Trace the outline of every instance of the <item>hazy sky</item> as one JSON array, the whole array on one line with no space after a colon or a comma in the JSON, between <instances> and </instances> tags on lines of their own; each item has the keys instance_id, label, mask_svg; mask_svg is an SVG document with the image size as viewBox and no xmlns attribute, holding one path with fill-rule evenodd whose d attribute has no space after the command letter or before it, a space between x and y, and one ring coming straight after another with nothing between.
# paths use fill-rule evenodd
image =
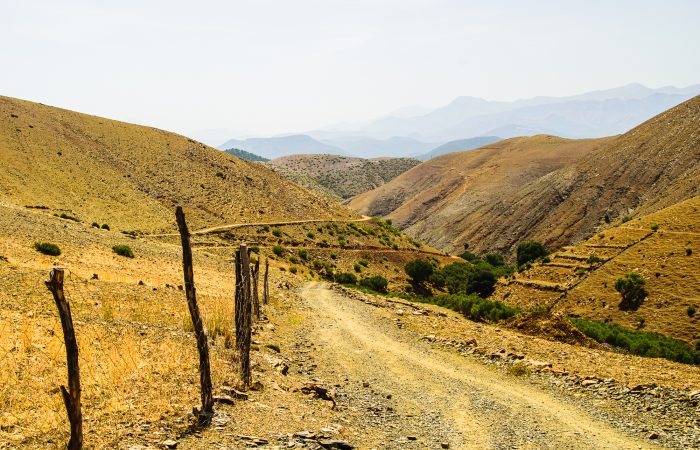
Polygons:
<instances>
[{"instance_id":1,"label":"hazy sky","mask_svg":"<svg viewBox=\"0 0 700 450\"><path fill-rule=\"evenodd\" d=\"M700 0L574 1L336 0L169 1L62 1L0 0L0 93L111 118L146 124L187 134L206 129L228 129L238 135L301 131L335 123L375 118L405 105L439 106L462 94L506 101L536 95L565 95L637 82L653 87L668 85L684 86L700 82Z\"/></svg>"}]
</instances>

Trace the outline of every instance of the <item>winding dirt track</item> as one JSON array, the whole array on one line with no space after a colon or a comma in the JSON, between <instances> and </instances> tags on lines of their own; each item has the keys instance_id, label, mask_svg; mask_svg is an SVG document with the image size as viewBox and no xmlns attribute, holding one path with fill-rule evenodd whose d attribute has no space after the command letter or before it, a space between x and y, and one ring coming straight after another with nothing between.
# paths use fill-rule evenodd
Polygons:
<instances>
[{"instance_id":1,"label":"winding dirt track","mask_svg":"<svg viewBox=\"0 0 700 450\"><path fill-rule=\"evenodd\" d=\"M399 434L417 436L417 441L387 442L391 435L383 434L381 448L440 448L441 443L449 443L450 448L480 448L617 449L658 448L628 436L547 392L468 358L437 349L396 327L391 320L377 314L375 308L331 290L324 283L307 283L299 294L314 315L314 340L324 367L334 367L338 375L353 379L369 380L373 389L392 393L392 400L400 421L390 426ZM429 423L416 422L416 417L430 417ZM368 437L372 434L372 425L368 424Z\"/></svg>"}]
</instances>

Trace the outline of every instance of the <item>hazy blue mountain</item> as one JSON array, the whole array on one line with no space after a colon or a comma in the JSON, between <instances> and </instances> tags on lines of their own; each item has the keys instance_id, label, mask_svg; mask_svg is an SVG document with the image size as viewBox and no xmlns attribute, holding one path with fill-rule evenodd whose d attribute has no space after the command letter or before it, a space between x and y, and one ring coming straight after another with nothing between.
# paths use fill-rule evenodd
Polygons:
<instances>
[{"instance_id":1,"label":"hazy blue mountain","mask_svg":"<svg viewBox=\"0 0 700 450\"><path fill-rule=\"evenodd\" d=\"M449 153L471 150L502 140L502 138L495 136L481 136L472 138L455 140L446 143L434 148L428 152L414 157L419 160L427 160L437 156Z\"/></svg>"},{"instance_id":2,"label":"hazy blue mountain","mask_svg":"<svg viewBox=\"0 0 700 450\"><path fill-rule=\"evenodd\" d=\"M567 97L538 97L508 102L486 100L474 97L458 97L448 104L425 114L409 117L388 116L368 123L341 126L322 130L323 136L327 140L350 135L362 135L377 139L385 139L392 136L407 136L423 142L442 142L484 135L510 136L492 131L505 127L514 132L520 129L533 130L533 134L546 133L569 137L595 137L622 133L660 113L699 94L700 84L678 89L671 86L654 89L636 83L616 88L591 92Z\"/></svg>"},{"instance_id":3,"label":"hazy blue mountain","mask_svg":"<svg viewBox=\"0 0 700 450\"><path fill-rule=\"evenodd\" d=\"M232 139L217 147L223 150L231 148L236 148L270 159L292 154L317 154L322 153L348 156L348 152L334 146L320 142L307 135L291 135L287 136L264 138L251 138L243 140Z\"/></svg>"},{"instance_id":4,"label":"hazy blue mountain","mask_svg":"<svg viewBox=\"0 0 700 450\"><path fill-rule=\"evenodd\" d=\"M266 162L270 160L250 152L236 148L230 148L225 150L225 152L241 159L255 162L259 161L262 162Z\"/></svg>"},{"instance_id":5,"label":"hazy blue mountain","mask_svg":"<svg viewBox=\"0 0 700 450\"><path fill-rule=\"evenodd\" d=\"M439 144L433 143L427 143L408 137L399 137L395 136L387 139L375 139L362 136L348 136L327 140L323 140L322 142L341 148L352 154L365 158L382 157L401 157L420 154L434 147Z\"/></svg>"}]
</instances>

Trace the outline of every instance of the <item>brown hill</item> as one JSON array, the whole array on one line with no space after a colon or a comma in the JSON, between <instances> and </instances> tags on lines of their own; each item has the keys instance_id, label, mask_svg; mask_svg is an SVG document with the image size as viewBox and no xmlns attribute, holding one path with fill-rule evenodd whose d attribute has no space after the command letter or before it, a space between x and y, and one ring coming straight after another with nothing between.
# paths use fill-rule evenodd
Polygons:
<instances>
[{"instance_id":1,"label":"brown hill","mask_svg":"<svg viewBox=\"0 0 700 450\"><path fill-rule=\"evenodd\" d=\"M610 139L572 140L543 135L532 137L508 139L472 151L447 154L425 162L401 175L384 186L353 198L348 205L364 214L387 216L410 235L420 236L435 246L450 251L460 250L464 241L458 239L462 231L471 225L475 214L486 205L504 201L521 187L529 182L570 164L603 145Z\"/></svg>"},{"instance_id":2,"label":"brown hill","mask_svg":"<svg viewBox=\"0 0 700 450\"><path fill-rule=\"evenodd\" d=\"M475 167L467 155L452 160L440 158L428 166L422 165L380 188L350 201L350 206L366 214L386 214L411 235L442 249L456 251L467 242L476 251L511 251L518 242L527 239L537 239L554 246L578 241L588 236L605 221L628 215L646 214L691 197L700 193L700 97L696 97L650 120L622 136L594 141L569 141L568 153L579 156L556 161L560 166L555 168L540 161L541 154L548 154L545 147L535 141L548 138L539 137L521 140L510 140L500 145L513 145L512 155L500 155L498 144L479 150L485 162ZM527 153L525 164L520 158L519 146L527 143L538 148L540 153ZM476 177L484 186L471 182ZM481 175L489 168L488 176Z\"/></svg>"},{"instance_id":3,"label":"brown hill","mask_svg":"<svg viewBox=\"0 0 700 450\"><path fill-rule=\"evenodd\" d=\"M547 306L557 313L581 316L591 319L611 321L629 328L641 328L692 342L700 339L699 315L689 313L688 308L700 309L700 196L690 199L659 211L609 228L575 246L565 247L550 256L550 262L536 264L529 270L517 274L511 279L501 281L493 298L523 308ZM637 272L645 278L647 297L637 311L624 311L619 308L621 298L614 286L617 279L631 272Z\"/></svg>"},{"instance_id":4,"label":"brown hill","mask_svg":"<svg viewBox=\"0 0 700 450\"><path fill-rule=\"evenodd\" d=\"M275 174L265 167L241 160L182 136L153 128L124 123L6 97L0 97L0 163L4 168L0 173L0 200L11 204L49 207L48 213L73 215L85 222L107 223L122 230L154 231L174 228L173 208L177 203L185 207L192 227L197 228L235 222L322 218L351 218L352 213L323 198L315 195Z\"/></svg>"},{"instance_id":5,"label":"brown hill","mask_svg":"<svg viewBox=\"0 0 700 450\"><path fill-rule=\"evenodd\" d=\"M268 163L271 166L285 169L294 174L298 174L334 192L340 197L345 199L373 189L383 185L408 170L418 165L420 161L410 158L385 158L367 159L326 154L308 154L303 155L293 155L277 158Z\"/></svg>"}]
</instances>

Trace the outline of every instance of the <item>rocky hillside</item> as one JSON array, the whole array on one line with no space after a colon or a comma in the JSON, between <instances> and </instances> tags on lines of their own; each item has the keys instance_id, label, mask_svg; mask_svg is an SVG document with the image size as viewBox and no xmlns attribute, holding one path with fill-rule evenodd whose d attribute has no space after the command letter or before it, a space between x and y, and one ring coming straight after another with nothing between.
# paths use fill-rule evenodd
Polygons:
<instances>
[{"instance_id":1,"label":"rocky hillside","mask_svg":"<svg viewBox=\"0 0 700 450\"><path fill-rule=\"evenodd\" d=\"M404 172L419 164L417 160L409 158L385 158L367 159L324 154L320 155L312 154L292 155L275 159L270 162L271 166L282 168L307 178L329 189L344 199L348 198L373 189L383 185Z\"/></svg>"},{"instance_id":2,"label":"rocky hillside","mask_svg":"<svg viewBox=\"0 0 700 450\"><path fill-rule=\"evenodd\" d=\"M442 249L454 251L468 244L477 251L511 251L519 241L534 238L553 246L580 241L609 221L622 216L646 214L691 197L700 193L700 97L696 97L648 121L624 135L595 141L567 141L549 137L510 140L463 154L447 155L424 164L396 179L381 188L353 199L350 205L362 213L387 215L411 235ZM533 153L523 155L522 145L537 148ZM566 153L557 149L556 142L567 142ZM560 154L574 155L569 158L552 158ZM555 145L547 150L546 143Z\"/></svg>"},{"instance_id":3,"label":"rocky hillside","mask_svg":"<svg viewBox=\"0 0 700 450\"><path fill-rule=\"evenodd\" d=\"M501 281L493 298L521 308L549 306L556 312L598 320L610 321L625 327L656 332L693 343L700 339L699 315L695 311L700 309L700 195L654 213L611 226L578 245L564 247L550 256L548 261L536 264L529 270L517 274L511 279ZM624 310L620 309L621 297L615 288L615 281L629 272L639 273L645 280L645 298L637 310Z\"/></svg>"},{"instance_id":4,"label":"rocky hillside","mask_svg":"<svg viewBox=\"0 0 700 450\"><path fill-rule=\"evenodd\" d=\"M106 223L121 230L146 232L174 228L173 208L178 204L185 207L193 229L225 223L316 218L337 218L353 216L351 212L286 180L266 168L234 157L183 136L148 127L133 125L6 97L0 97L0 163L4 169L0 173L0 201L18 205L39 206L50 214L65 214L86 222Z\"/></svg>"}]
</instances>

